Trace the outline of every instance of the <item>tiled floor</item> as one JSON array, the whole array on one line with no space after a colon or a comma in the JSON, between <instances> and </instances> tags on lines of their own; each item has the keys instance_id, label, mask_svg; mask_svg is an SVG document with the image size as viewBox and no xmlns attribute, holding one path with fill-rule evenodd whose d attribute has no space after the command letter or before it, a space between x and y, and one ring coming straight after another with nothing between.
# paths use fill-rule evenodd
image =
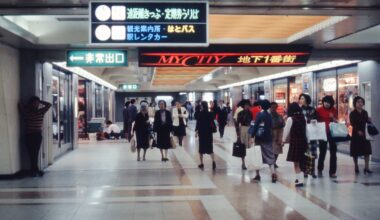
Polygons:
<instances>
[{"instance_id":1,"label":"tiled floor","mask_svg":"<svg viewBox=\"0 0 380 220\"><path fill-rule=\"evenodd\" d=\"M136 153L131 153L129 144L122 142L83 143L78 149L67 154L46 170L44 178L27 178L16 180L0 180L0 220L51 220L60 219L64 220L131 219L178 219L182 220L193 219L336 219L379 219L380 213L380 164L371 164L375 173L369 176L354 174L351 160L347 155L338 154L339 178L335 181L326 177L317 179L308 179L306 188L296 190L293 185L294 177L291 163L285 161L285 154L281 155L278 163L280 167L278 171L280 178L276 185L270 182L269 172L266 167L262 168L262 182L258 184L250 181L254 173L241 170L241 161L231 156L232 143L235 138L234 129L229 127L223 141L215 135L214 142L214 150L217 161L217 170L212 172L210 159L206 156L204 172L198 169L197 141L192 130L188 128L188 135L185 140L185 146L170 151L170 161L165 163L160 161L160 155L157 149L147 151L147 161L136 162Z\"/></svg>"}]
</instances>

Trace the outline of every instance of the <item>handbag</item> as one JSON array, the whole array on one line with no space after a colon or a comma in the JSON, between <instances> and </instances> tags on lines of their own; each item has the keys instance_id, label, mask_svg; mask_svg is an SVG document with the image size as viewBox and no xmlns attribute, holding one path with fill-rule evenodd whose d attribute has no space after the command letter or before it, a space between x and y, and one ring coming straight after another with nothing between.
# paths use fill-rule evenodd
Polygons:
<instances>
[{"instance_id":1,"label":"handbag","mask_svg":"<svg viewBox=\"0 0 380 220\"><path fill-rule=\"evenodd\" d=\"M331 122L329 126L330 127L330 131L331 137L336 138L343 138L348 136L349 135L347 126L344 124Z\"/></svg>"},{"instance_id":2,"label":"handbag","mask_svg":"<svg viewBox=\"0 0 380 220\"><path fill-rule=\"evenodd\" d=\"M263 165L263 161L262 157L261 146L257 145L253 145L248 152L247 159L246 159L248 167L251 170L260 170Z\"/></svg>"},{"instance_id":3,"label":"handbag","mask_svg":"<svg viewBox=\"0 0 380 220\"><path fill-rule=\"evenodd\" d=\"M214 119L211 123L212 132L215 133L217 132L217 127L215 122Z\"/></svg>"},{"instance_id":4,"label":"handbag","mask_svg":"<svg viewBox=\"0 0 380 220\"><path fill-rule=\"evenodd\" d=\"M310 141L315 140L320 140L327 141L326 129L324 121L320 123L313 123L307 124L307 133Z\"/></svg>"},{"instance_id":5,"label":"handbag","mask_svg":"<svg viewBox=\"0 0 380 220\"><path fill-rule=\"evenodd\" d=\"M244 144L240 142L235 142L233 145L233 149L232 156L242 158L246 156L246 149L245 144Z\"/></svg>"},{"instance_id":6,"label":"handbag","mask_svg":"<svg viewBox=\"0 0 380 220\"><path fill-rule=\"evenodd\" d=\"M379 134L379 132L377 128L371 123L367 123L366 129L368 130L368 134L372 136L375 136Z\"/></svg>"},{"instance_id":7,"label":"handbag","mask_svg":"<svg viewBox=\"0 0 380 220\"><path fill-rule=\"evenodd\" d=\"M371 135L370 132L370 125L369 122L366 126L365 133L366 140L370 141L374 141L375 139L375 135ZM375 129L377 130L376 127Z\"/></svg>"},{"instance_id":8,"label":"handbag","mask_svg":"<svg viewBox=\"0 0 380 220\"><path fill-rule=\"evenodd\" d=\"M136 144L136 140L134 136L131 140L131 151L132 153L136 152L136 148L137 148Z\"/></svg>"},{"instance_id":9,"label":"handbag","mask_svg":"<svg viewBox=\"0 0 380 220\"><path fill-rule=\"evenodd\" d=\"M171 136L170 139L171 148L174 149L176 149L176 144L174 140L173 136Z\"/></svg>"}]
</instances>

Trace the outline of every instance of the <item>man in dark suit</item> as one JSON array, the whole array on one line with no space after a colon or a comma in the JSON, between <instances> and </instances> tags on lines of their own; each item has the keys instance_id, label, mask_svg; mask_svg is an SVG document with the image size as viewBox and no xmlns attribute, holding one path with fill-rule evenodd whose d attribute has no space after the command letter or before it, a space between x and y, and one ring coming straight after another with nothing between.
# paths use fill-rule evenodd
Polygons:
<instances>
[{"instance_id":1,"label":"man in dark suit","mask_svg":"<svg viewBox=\"0 0 380 220\"><path fill-rule=\"evenodd\" d=\"M222 100L220 100L217 109L217 119L219 127L220 138L223 138L224 134L225 126L227 125L228 113L228 109L224 105L224 101Z\"/></svg>"}]
</instances>

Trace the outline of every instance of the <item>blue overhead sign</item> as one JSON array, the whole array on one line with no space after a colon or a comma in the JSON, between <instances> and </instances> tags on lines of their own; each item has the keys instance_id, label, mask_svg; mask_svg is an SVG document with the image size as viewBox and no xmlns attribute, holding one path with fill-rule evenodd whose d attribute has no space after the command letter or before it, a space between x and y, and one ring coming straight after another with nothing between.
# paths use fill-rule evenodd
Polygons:
<instances>
[{"instance_id":1,"label":"blue overhead sign","mask_svg":"<svg viewBox=\"0 0 380 220\"><path fill-rule=\"evenodd\" d=\"M155 45L164 46L172 46L176 45L187 46L208 46L208 1L172 2L142 1L138 2L100 2L96 1L90 3L90 44L101 45L120 45L143 46L151 46Z\"/></svg>"}]
</instances>

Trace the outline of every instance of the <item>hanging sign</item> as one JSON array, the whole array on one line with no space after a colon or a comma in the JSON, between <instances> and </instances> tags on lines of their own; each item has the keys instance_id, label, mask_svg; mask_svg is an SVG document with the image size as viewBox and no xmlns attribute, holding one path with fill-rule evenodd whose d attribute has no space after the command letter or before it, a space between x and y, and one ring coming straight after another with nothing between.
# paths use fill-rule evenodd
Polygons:
<instances>
[{"instance_id":1,"label":"hanging sign","mask_svg":"<svg viewBox=\"0 0 380 220\"><path fill-rule=\"evenodd\" d=\"M127 57L127 50L68 50L66 53L66 60L67 66L72 67L105 67L124 66L128 66Z\"/></svg>"},{"instance_id":2,"label":"hanging sign","mask_svg":"<svg viewBox=\"0 0 380 220\"><path fill-rule=\"evenodd\" d=\"M120 90L129 91L138 90L142 87L138 84L120 84L119 87Z\"/></svg>"},{"instance_id":3,"label":"hanging sign","mask_svg":"<svg viewBox=\"0 0 380 220\"><path fill-rule=\"evenodd\" d=\"M105 1L103 2L95 1L90 3L89 7L90 15L90 44L103 45L155 46L171 46L175 45L188 46L208 46L208 1L162 2L152 1L128 2L111 2Z\"/></svg>"},{"instance_id":4,"label":"hanging sign","mask_svg":"<svg viewBox=\"0 0 380 220\"><path fill-rule=\"evenodd\" d=\"M139 67L169 67L210 66L266 66L270 67L275 66L304 66L306 65L311 53L311 47L303 45L247 45L235 44L231 45L222 44L218 45L211 45L206 48L143 48L139 49Z\"/></svg>"}]
</instances>

